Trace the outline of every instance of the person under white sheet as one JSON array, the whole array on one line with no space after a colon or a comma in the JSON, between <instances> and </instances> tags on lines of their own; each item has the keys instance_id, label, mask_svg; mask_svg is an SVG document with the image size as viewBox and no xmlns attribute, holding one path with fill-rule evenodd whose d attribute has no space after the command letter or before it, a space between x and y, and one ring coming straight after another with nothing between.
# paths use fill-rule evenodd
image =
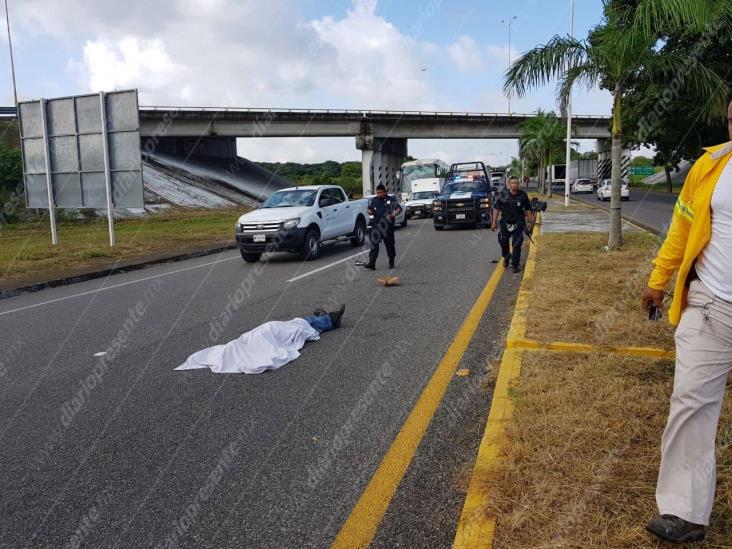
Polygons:
<instances>
[{"instance_id":1,"label":"person under white sheet","mask_svg":"<svg viewBox=\"0 0 732 549\"><path fill-rule=\"evenodd\" d=\"M341 318L345 310L343 304L339 310L329 313L319 310L313 315L302 318L294 318L288 321L273 321L267 322L243 334L237 339L222 345L216 345L199 351L189 356L185 363L179 366L174 370L184 370L208 368L215 373L239 373L256 374L279 368L300 356L300 351L307 341L319 341L321 333L340 327Z\"/></svg>"}]
</instances>

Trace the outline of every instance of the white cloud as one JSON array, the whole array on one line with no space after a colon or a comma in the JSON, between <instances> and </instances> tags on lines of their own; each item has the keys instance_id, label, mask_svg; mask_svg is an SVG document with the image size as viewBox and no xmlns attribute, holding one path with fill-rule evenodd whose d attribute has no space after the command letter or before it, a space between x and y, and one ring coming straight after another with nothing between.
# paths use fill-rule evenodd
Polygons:
<instances>
[{"instance_id":1,"label":"white cloud","mask_svg":"<svg viewBox=\"0 0 732 549\"><path fill-rule=\"evenodd\" d=\"M141 99L151 98L161 90L168 96L172 90L167 90L170 81L190 79L186 67L173 61L160 39L145 41L132 37L120 39L116 44L101 40L87 42L84 47L84 63L88 71L89 87L93 90L107 90L136 87L142 82ZM190 95L190 87L184 86L178 89L178 101L185 101L186 95Z\"/></svg>"},{"instance_id":2,"label":"white cloud","mask_svg":"<svg viewBox=\"0 0 732 549\"><path fill-rule=\"evenodd\" d=\"M484 62L479 48L475 41L467 35L463 35L458 38L458 40L447 48L449 54L454 64L463 72L470 72L484 69Z\"/></svg>"},{"instance_id":3,"label":"white cloud","mask_svg":"<svg viewBox=\"0 0 732 549\"><path fill-rule=\"evenodd\" d=\"M421 51L428 47L403 34L387 20L375 14L376 0L354 0L353 6L343 19L337 20L329 16L310 22L320 38L335 50L336 54L327 82L349 99L350 106L367 105L373 109L433 108L430 90L421 69L425 66Z\"/></svg>"},{"instance_id":4,"label":"white cloud","mask_svg":"<svg viewBox=\"0 0 732 549\"><path fill-rule=\"evenodd\" d=\"M485 49L487 55L504 72L508 67L508 62L509 50L508 46L488 45ZM511 62L514 62L518 58L519 54L515 47L512 46L510 50L511 56Z\"/></svg>"}]
</instances>

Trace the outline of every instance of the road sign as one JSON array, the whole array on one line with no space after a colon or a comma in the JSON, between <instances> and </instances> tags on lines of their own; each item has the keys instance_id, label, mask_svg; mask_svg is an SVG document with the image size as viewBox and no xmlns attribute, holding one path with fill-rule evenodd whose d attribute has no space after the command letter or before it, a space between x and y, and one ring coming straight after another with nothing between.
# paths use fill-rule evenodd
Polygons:
<instances>
[{"instance_id":1,"label":"road sign","mask_svg":"<svg viewBox=\"0 0 732 549\"><path fill-rule=\"evenodd\" d=\"M649 176L654 174L655 170L653 166L629 166L629 175L634 176Z\"/></svg>"},{"instance_id":2,"label":"road sign","mask_svg":"<svg viewBox=\"0 0 732 549\"><path fill-rule=\"evenodd\" d=\"M122 91L22 102L18 104L18 109L22 148L26 206L30 208L48 208L51 219L53 240L56 244L54 208L107 208L110 225L110 245L114 244L112 225L112 208L143 208L143 191L137 90Z\"/></svg>"}]
</instances>

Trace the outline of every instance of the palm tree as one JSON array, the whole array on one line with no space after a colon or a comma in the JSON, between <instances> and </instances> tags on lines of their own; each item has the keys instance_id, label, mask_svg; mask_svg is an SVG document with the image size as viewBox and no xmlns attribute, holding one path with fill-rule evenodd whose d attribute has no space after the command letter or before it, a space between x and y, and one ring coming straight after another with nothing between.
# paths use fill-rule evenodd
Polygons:
<instances>
[{"instance_id":1,"label":"palm tree","mask_svg":"<svg viewBox=\"0 0 732 549\"><path fill-rule=\"evenodd\" d=\"M538 166L539 193L546 193L552 197L552 186L546 184L546 167L557 153L564 150L566 134L564 128L554 112L545 113L540 108L534 116L521 124L522 135L519 141L521 154L535 162Z\"/></svg>"},{"instance_id":2,"label":"palm tree","mask_svg":"<svg viewBox=\"0 0 732 549\"><path fill-rule=\"evenodd\" d=\"M635 83L644 81L665 82L686 88L706 105L705 113L711 119L722 115L725 110L726 85L714 72L700 63L662 50L664 33L687 30L697 32L713 29L719 32L720 25L728 29L731 10L727 0L638 0L633 7L622 6L623 1L603 0L604 10L603 22L592 30L586 39L578 40L571 37L554 36L547 44L538 46L519 57L507 71L504 86L506 92L523 96L530 89L558 78L557 95L563 112L573 84L580 84L590 88L598 85L610 91L613 97L612 118L612 182L609 249L616 249L622 245L620 186L620 171L623 140L621 113L624 97ZM720 32L719 36L728 36L727 32Z\"/></svg>"}]
</instances>

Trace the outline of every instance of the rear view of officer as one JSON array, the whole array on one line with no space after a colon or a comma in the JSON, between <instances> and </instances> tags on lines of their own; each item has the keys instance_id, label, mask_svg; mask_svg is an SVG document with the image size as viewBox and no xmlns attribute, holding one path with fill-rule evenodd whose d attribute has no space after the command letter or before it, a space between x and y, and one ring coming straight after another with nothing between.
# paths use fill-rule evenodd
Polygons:
<instances>
[{"instance_id":1,"label":"rear view of officer","mask_svg":"<svg viewBox=\"0 0 732 549\"><path fill-rule=\"evenodd\" d=\"M384 240L387 253L389 260L389 268L393 268L396 253L394 233L396 216L401 212L401 208L395 196L391 195L387 195L385 185L379 184L376 189L376 196L372 199L367 212L374 217L371 226L370 240L371 248L369 254L369 262L363 266L371 270L375 270L375 263L379 253L380 242Z\"/></svg>"},{"instance_id":2,"label":"rear view of officer","mask_svg":"<svg viewBox=\"0 0 732 549\"><path fill-rule=\"evenodd\" d=\"M510 260L514 272L519 272L520 258L524 237L524 231L528 223L533 224L533 213L528 196L524 191L519 189L519 180L515 177L509 177L507 188L502 191L494 203L493 217L491 229L496 232L498 219L500 213L500 229L498 235L498 240L501 246L504 263L504 267L508 267ZM509 248L512 243L512 250Z\"/></svg>"}]
</instances>

